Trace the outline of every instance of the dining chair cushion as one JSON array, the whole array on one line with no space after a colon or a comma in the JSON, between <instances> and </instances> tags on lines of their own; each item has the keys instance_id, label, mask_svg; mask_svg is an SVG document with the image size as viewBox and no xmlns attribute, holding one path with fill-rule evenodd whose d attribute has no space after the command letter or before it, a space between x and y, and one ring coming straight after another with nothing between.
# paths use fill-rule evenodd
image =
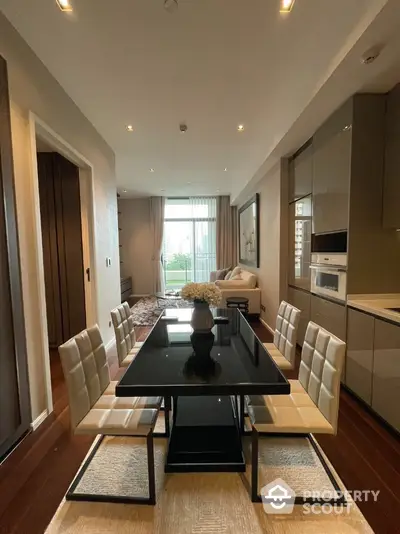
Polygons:
<instances>
[{"instance_id":1,"label":"dining chair cushion","mask_svg":"<svg viewBox=\"0 0 400 534\"><path fill-rule=\"evenodd\" d=\"M139 351L139 350L137 347L136 349L132 349L130 352L122 362L120 362L120 366L125 368L129 366L135 358Z\"/></svg>"},{"instance_id":2,"label":"dining chair cushion","mask_svg":"<svg viewBox=\"0 0 400 534\"><path fill-rule=\"evenodd\" d=\"M263 344L270 356L281 370L293 370L293 367L294 368L289 360L285 357L283 355L275 346L273 343L265 343Z\"/></svg>"},{"instance_id":3,"label":"dining chair cushion","mask_svg":"<svg viewBox=\"0 0 400 534\"><path fill-rule=\"evenodd\" d=\"M117 352L120 366L122 366L122 363L132 350L132 349L140 347L135 347L136 341L135 329L130 307L126 301L111 311L111 315L116 339Z\"/></svg>"},{"instance_id":4,"label":"dining chair cushion","mask_svg":"<svg viewBox=\"0 0 400 534\"><path fill-rule=\"evenodd\" d=\"M71 422L72 430L78 425L108 387L110 383L109 370L105 348L100 333L99 327L96 325L78 334L59 347L59 352L67 387L70 408Z\"/></svg>"},{"instance_id":5,"label":"dining chair cushion","mask_svg":"<svg viewBox=\"0 0 400 534\"><path fill-rule=\"evenodd\" d=\"M95 435L99 434L108 435L147 435L154 427L158 414L158 409L142 409L138 408L132 409L96 409L89 410L89 412L78 425L76 429L76 434L90 434Z\"/></svg>"},{"instance_id":6,"label":"dining chair cushion","mask_svg":"<svg viewBox=\"0 0 400 534\"><path fill-rule=\"evenodd\" d=\"M134 409L138 408L143 409L158 409L161 407L162 397L117 397L114 395L104 394L106 395L101 396L92 409Z\"/></svg>"},{"instance_id":7,"label":"dining chair cushion","mask_svg":"<svg viewBox=\"0 0 400 534\"><path fill-rule=\"evenodd\" d=\"M104 392L103 391L103 395L115 395L115 389L118 383L118 381L111 381Z\"/></svg>"}]
</instances>

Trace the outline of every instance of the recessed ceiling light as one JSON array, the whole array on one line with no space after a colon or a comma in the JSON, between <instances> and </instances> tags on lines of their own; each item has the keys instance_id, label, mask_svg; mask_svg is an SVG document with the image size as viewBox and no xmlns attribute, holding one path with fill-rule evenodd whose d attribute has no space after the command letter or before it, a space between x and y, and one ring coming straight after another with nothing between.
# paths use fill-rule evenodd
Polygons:
<instances>
[{"instance_id":1,"label":"recessed ceiling light","mask_svg":"<svg viewBox=\"0 0 400 534\"><path fill-rule=\"evenodd\" d=\"M189 185L192 183L189 181L186 183Z\"/></svg>"},{"instance_id":2,"label":"recessed ceiling light","mask_svg":"<svg viewBox=\"0 0 400 534\"><path fill-rule=\"evenodd\" d=\"M155 172L154 168L150 168L149 170L152 174L153 173Z\"/></svg>"},{"instance_id":3,"label":"recessed ceiling light","mask_svg":"<svg viewBox=\"0 0 400 534\"><path fill-rule=\"evenodd\" d=\"M60 9L63 11L69 12L72 11L72 7L69 0L56 0L57 3Z\"/></svg>"},{"instance_id":4,"label":"recessed ceiling light","mask_svg":"<svg viewBox=\"0 0 400 534\"><path fill-rule=\"evenodd\" d=\"M291 11L295 2L295 0L281 0L280 5L280 12L283 13L287 13Z\"/></svg>"},{"instance_id":5,"label":"recessed ceiling light","mask_svg":"<svg viewBox=\"0 0 400 534\"><path fill-rule=\"evenodd\" d=\"M227 172L228 169L226 168L224 168L224 172Z\"/></svg>"},{"instance_id":6,"label":"recessed ceiling light","mask_svg":"<svg viewBox=\"0 0 400 534\"><path fill-rule=\"evenodd\" d=\"M161 189L162 192L166 191L164 190L166 189Z\"/></svg>"},{"instance_id":7,"label":"recessed ceiling light","mask_svg":"<svg viewBox=\"0 0 400 534\"><path fill-rule=\"evenodd\" d=\"M220 191L220 189L217 189L216 192L219 193Z\"/></svg>"},{"instance_id":8,"label":"recessed ceiling light","mask_svg":"<svg viewBox=\"0 0 400 534\"><path fill-rule=\"evenodd\" d=\"M128 132L133 132L133 125L127 125L126 128Z\"/></svg>"},{"instance_id":9,"label":"recessed ceiling light","mask_svg":"<svg viewBox=\"0 0 400 534\"><path fill-rule=\"evenodd\" d=\"M127 193L127 190L125 189L124 188L123 193Z\"/></svg>"},{"instance_id":10,"label":"recessed ceiling light","mask_svg":"<svg viewBox=\"0 0 400 534\"><path fill-rule=\"evenodd\" d=\"M240 132L244 131L244 126L243 124L239 124L237 128L238 131Z\"/></svg>"}]
</instances>

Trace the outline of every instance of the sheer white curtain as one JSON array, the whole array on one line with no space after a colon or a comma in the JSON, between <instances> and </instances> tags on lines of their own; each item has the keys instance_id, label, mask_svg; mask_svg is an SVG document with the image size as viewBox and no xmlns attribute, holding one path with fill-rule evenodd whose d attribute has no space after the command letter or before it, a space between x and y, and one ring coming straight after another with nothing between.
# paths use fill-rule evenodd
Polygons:
<instances>
[{"instance_id":1,"label":"sheer white curtain","mask_svg":"<svg viewBox=\"0 0 400 534\"><path fill-rule=\"evenodd\" d=\"M197 282L209 282L210 272L216 270L216 221L217 203L215 197L191 197L189 200L192 214L193 226L193 279Z\"/></svg>"},{"instance_id":2,"label":"sheer white curtain","mask_svg":"<svg viewBox=\"0 0 400 534\"><path fill-rule=\"evenodd\" d=\"M153 275L153 292L161 292L165 290L164 278L164 274L162 262L162 249L163 241L164 221L165 201L165 197L150 197L150 216L151 230L153 238L153 251L152 255Z\"/></svg>"}]
</instances>

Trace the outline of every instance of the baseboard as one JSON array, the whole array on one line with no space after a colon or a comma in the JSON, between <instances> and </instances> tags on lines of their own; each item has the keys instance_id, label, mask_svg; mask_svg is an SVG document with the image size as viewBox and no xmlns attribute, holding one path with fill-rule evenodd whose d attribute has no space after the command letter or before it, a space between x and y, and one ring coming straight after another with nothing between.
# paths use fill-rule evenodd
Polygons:
<instances>
[{"instance_id":1,"label":"baseboard","mask_svg":"<svg viewBox=\"0 0 400 534\"><path fill-rule=\"evenodd\" d=\"M42 424L49 414L47 409L45 409L30 425L33 431L34 431Z\"/></svg>"},{"instance_id":2,"label":"baseboard","mask_svg":"<svg viewBox=\"0 0 400 534\"><path fill-rule=\"evenodd\" d=\"M105 349L107 353L113 346L114 346L116 342L115 338L112 339L106 344Z\"/></svg>"},{"instance_id":3,"label":"baseboard","mask_svg":"<svg viewBox=\"0 0 400 534\"><path fill-rule=\"evenodd\" d=\"M270 333L274 335L274 331L260 316L260 321L263 325L264 326L270 331Z\"/></svg>"}]
</instances>

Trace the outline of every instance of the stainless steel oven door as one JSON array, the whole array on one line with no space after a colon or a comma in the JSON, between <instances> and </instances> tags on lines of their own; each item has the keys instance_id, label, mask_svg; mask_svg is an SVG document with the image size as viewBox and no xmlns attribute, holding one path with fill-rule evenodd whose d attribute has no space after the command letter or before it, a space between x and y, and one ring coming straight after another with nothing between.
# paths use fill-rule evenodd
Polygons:
<instances>
[{"instance_id":1,"label":"stainless steel oven door","mask_svg":"<svg viewBox=\"0 0 400 534\"><path fill-rule=\"evenodd\" d=\"M346 301L346 294L347 274L346 269L339 267L329 267L325 265L311 265L311 292L319 295L333 298L342 301Z\"/></svg>"}]
</instances>

